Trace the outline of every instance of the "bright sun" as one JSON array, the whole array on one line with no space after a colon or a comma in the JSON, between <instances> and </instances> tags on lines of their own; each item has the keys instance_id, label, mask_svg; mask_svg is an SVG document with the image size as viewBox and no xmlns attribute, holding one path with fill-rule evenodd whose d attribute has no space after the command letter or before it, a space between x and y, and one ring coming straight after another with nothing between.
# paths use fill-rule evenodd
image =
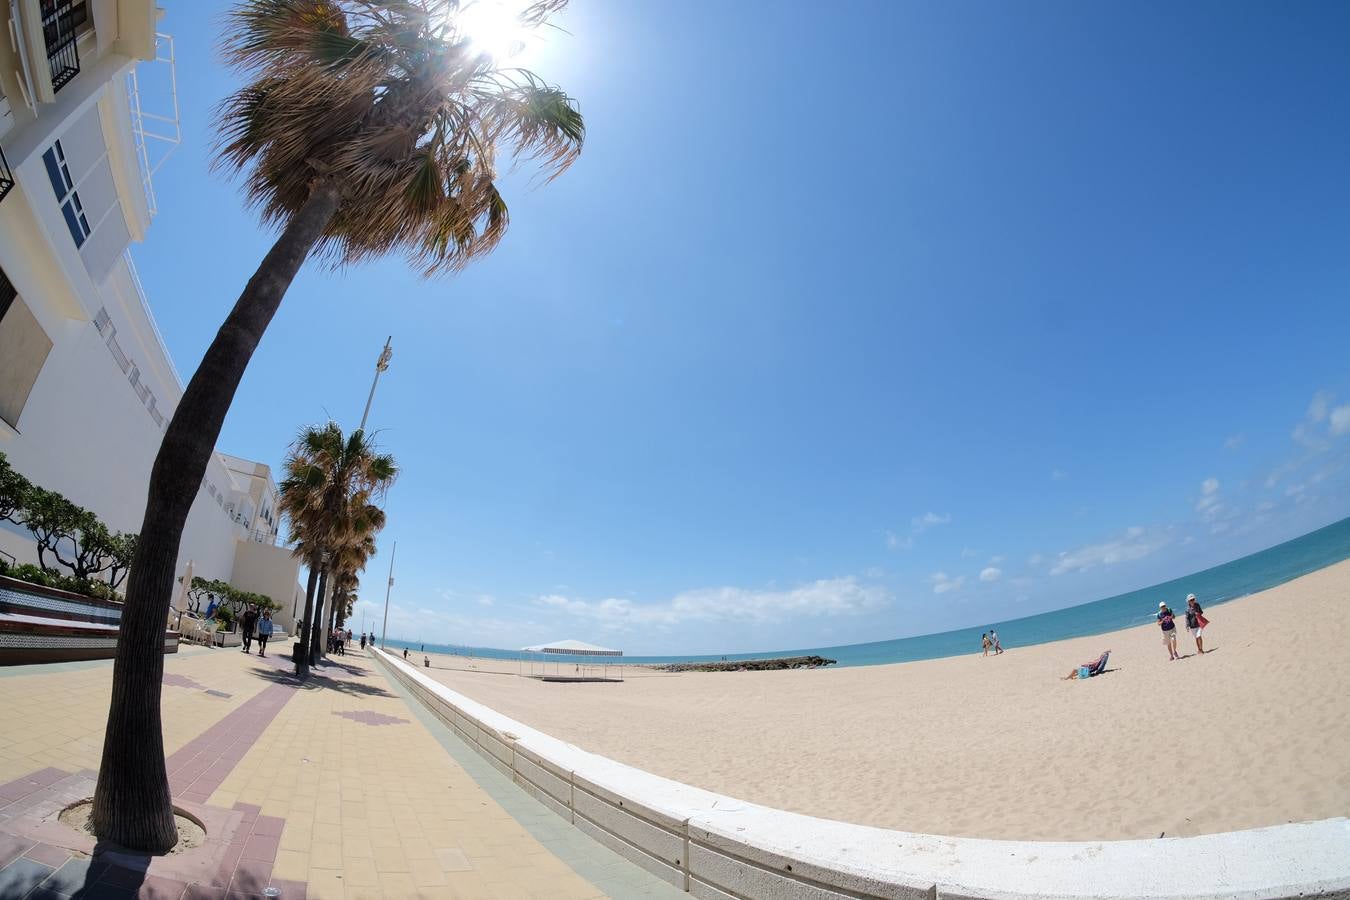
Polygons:
<instances>
[{"instance_id":1,"label":"bright sun","mask_svg":"<svg viewBox=\"0 0 1350 900\"><path fill-rule=\"evenodd\" d=\"M508 0L473 0L461 8L456 18L459 29L470 38L476 49L498 61L518 58L528 46L530 33L520 22L519 16L522 6L519 2L513 3Z\"/></svg>"}]
</instances>

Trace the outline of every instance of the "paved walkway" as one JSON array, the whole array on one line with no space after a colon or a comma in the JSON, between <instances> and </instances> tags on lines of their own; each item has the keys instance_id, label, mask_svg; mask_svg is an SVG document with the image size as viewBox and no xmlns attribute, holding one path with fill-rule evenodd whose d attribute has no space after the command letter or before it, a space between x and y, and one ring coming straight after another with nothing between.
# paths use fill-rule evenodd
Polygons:
<instances>
[{"instance_id":1,"label":"paved walkway","mask_svg":"<svg viewBox=\"0 0 1350 900\"><path fill-rule=\"evenodd\" d=\"M0 706L6 713L0 739L0 897L258 897L275 888L282 898L447 897L522 898L673 897L681 894L588 838L536 803L473 753L397 686L360 649L338 658L302 686L289 675L288 644L263 659L232 649L193 649L166 659L163 698L167 765L176 803L206 824L208 838L201 848L151 859L107 850L55 820L60 809L93 793L110 688L110 661L0 669Z\"/></svg>"}]
</instances>

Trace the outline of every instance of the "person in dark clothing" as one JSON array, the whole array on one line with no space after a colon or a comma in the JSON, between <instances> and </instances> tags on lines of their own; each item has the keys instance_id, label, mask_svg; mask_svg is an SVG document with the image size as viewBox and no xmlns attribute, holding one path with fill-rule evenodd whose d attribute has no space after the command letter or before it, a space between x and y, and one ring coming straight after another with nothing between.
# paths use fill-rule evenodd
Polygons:
<instances>
[{"instance_id":1,"label":"person in dark clothing","mask_svg":"<svg viewBox=\"0 0 1350 900\"><path fill-rule=\"evenodd\" d=\"M1186 627L1193 637L1199 654L1204 654L1203 641L1202 637L1204 629L1208 622L1194 594L1189 594L1187 598L1186 621Z\"/></svg>"},{"instance_id":2,"label":"person in dark clothing","mask_svg":"<svg viewBox=\"0 0 1350 900\"><path fill-rule=\"evenodd\" d=\"M254 635L255 627L259 617L258 611L250 606L244 613L241 619L242 647L242 652L249 653Z\"/></svg>"},{"instance_id":3,"label":"person in dark clothing","mask_svg":"<svg viewBox=\"0 0 1350 900\"><path fill-rule=\"evenodd\" d=\"M1165 602L1160 602L1157 617L1162 632L1163 642L1169 654L1169 660L1176 660L1180 658L1177 652L1176 633L1174 614Z\"/></svg>"}]
</instances>

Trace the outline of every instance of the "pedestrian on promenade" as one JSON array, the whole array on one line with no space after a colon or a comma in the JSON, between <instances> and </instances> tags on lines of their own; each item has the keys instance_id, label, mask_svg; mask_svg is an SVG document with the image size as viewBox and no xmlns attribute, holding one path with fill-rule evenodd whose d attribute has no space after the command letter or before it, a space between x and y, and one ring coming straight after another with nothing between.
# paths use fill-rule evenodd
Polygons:
<instances>
[{"instance_id":1,"label":"pedestrian on promenade","mask_svg":"<svg viewBox=\"0 0 1350 900\"><path fill-rule=\"evenodd\" d=\"M363 651L365 649L367 642L366 638L366 634L363 632L360 637L360 647Z\"/></svg>"},{"instance_id":2,"label":"pedestrian on promenade","mask_svg":"<svg viewBox=\"0 0 1350 900\"><path fill-rule=\"evenodd\" d=\"M1186 621L1186 627L1193 637L1199 654L1204 654L1202 635L1208 622L1194 594L1189 594L1187 598Z\"/></svg>"},{"instance_id":3,"label":"pedestrian on promenade","mask_svg":"<svg viewBox=\"0 0 1350 900\"><path fill-rule=\"evenodd\" d=\"M1160 602L1157 617L1162 633L1163 642L1169 654L1169 660L1176 660L1180 658L1177 652L1176 633L1174 614L1165 602Z\"/></svg>"},{"instance_id":4,"label":"pedestrian on promenade","mask_svg":"<svg viewBox=\"0 0 1350 900\"><path fill-rule=\"evenodd\" d=\"M272 635L274 630L274 625L271 618L271 610L264 611L262 619L257 622L257 636L259 648L259 657L265 657L265 648L268 641Z\"/></svg>"},{"instance_id":5,"label":"pedestrian on promenade","mask_svg":"<svg viewBox=\"0 0 1350 900\"><path fill-rule=\"evenodd\" d=\"M248 607L241 618L242 646L242 651L246 654L250 652L252 640L253 640L255 627L258 619L258 611L252 607Z\"/></svg>"}]
</instances>

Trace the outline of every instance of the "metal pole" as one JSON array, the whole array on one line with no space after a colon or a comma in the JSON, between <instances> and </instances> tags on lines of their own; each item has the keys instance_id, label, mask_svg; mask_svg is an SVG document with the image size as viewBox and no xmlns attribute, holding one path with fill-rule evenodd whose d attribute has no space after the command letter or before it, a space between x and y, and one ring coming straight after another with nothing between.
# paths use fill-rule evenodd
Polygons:
<instances>
[{"instance_id":1,"label":"metal pole","mask_svg":"<svg viewBox=\"0 0 1350 900\"><path fill-rule=\"evenodd\" d=\"M381 640L381 649L385 650L385 641L387 634L387 622L390 592L394 582L393 571L394 561L396 553L397 542L394 541L391 553L391 562L386 594L386 601L383 620Z\"/></svg>"},{"instance_id":2,"label":"metal pole","mask_svg":"<svg viewBox=\"0 0 1350 900\"><path fill-rule=\"evenodd\" d=\"M364 431L380 374L387 369L392 356L391 341L393 336L389 336L376 364L376 371L364 410L359 430Z\"/></svg>"}]
</instances>

